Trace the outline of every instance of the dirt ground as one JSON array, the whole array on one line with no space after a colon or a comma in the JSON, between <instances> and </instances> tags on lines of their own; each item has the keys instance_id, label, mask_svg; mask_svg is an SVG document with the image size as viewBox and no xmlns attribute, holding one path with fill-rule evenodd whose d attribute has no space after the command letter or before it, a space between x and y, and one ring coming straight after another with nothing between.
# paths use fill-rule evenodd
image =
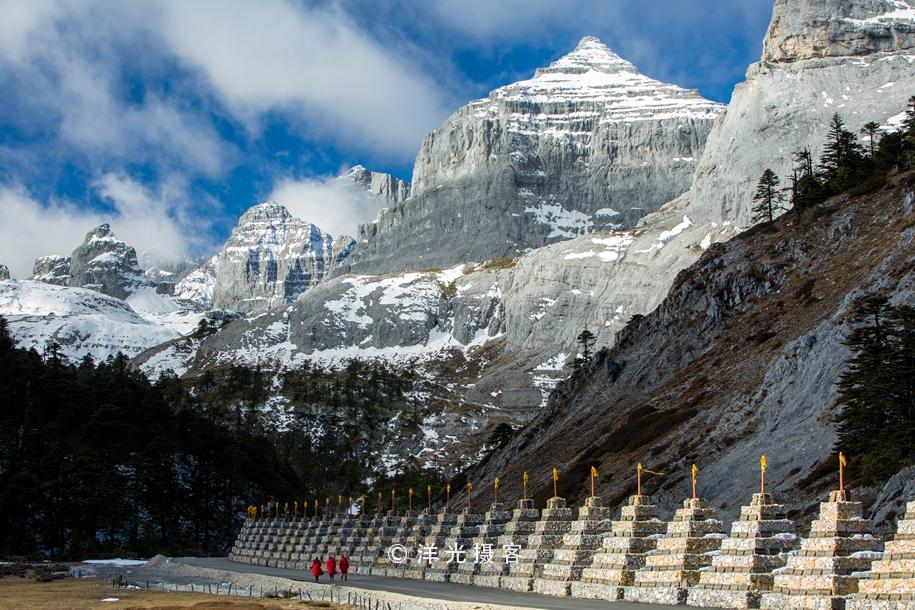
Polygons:
<instances>
[{"instance_id":1,"label":"dirt ground","mask_svg":"<svg viewBox=\"0 0 915 610\"><path fill-rule=\"evenodd\" d=\"M107 587L104 580L67 578L40 583L31 577L4 576L0 580L0 610L175 610L184 609L207 610L276 610L316 608L346 610L347 606L328 603L278 599L249 600L242 598L221 597L200 593L186 593L131 589L115 589Z\"/></svg>"}]
</instances>

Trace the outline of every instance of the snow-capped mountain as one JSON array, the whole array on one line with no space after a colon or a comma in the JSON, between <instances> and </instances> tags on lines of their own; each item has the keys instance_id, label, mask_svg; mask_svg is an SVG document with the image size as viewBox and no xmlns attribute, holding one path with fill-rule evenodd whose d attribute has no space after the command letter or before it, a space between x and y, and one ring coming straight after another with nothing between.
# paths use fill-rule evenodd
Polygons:
<instances>
[{"instance_id":1,"label":"snow-capped mountain","mask_svg":"<svg viewBox=\"0 0 915 610\"><path fill-rule=\"evenodd\" d=\"M889 0L778 0L765 44L766 53L735 91L727 111L691 92L649 79L593 38L585 38L574 51L524 81L510 85L462 108L422 142L411 185L357 166L337 179L378 202L377 221L360 229L359 241L332 237L275 202L262 203L245 213L223 250L175 283L172 295L157 295L153 289L133 290L126 300L143 317L184 336L206 308L223 308L247 313L206 336L172 339L136 357L135 365L154 376L168 369L193 376L213 366L241 363L284 368L308 359L331 364L353 357L412 363L433 382L437 370L451 370L456 409L476 409L474 418L450 431L460 437L495 413L520 423L539 410L577 352L576 337L586 327L597 335L597 345L609 345L631 317L650 313L665 299L677 274L695 263L714 243L728 240L748 226L754 182L767 166L786 177L793 151L807 145L820 148L830 116L839 111L855 131L868 120L891 124L915 89L915 52L906 30L912 3ZM36 278L71 286L72 262L63 256L36 261Z\"/></svg>"},{"instance_id":2,"label":"snow-capped mountain","mask_svg":"<svg viewBox=\"0 0 915 610\"><path fill-rule=\"evenodd\" d=\"M189 272L174 285L172 292L174 298L180 302L188 302L197 304L202 309L206 310L213 308L213 297L219 258L218 254L208 258L205 262Z\"/></svg>"},{"instance_id":3,"label":"snow-capped mountain","mask_svg":"<svg viewBox=\"0 0 915 610\"><path fill-rule=\"evenodd\" d=\"M754 181L766 166L781 167L792 151L810 141L819 144L831 114L845 106L855 122L884 121L904 108L908 92L915 90L915 74L898 66L909 65L907 50L875 54L804 60L774 66L765 60L750 69L748 82L738 87L728 111L718 122L707 142L691 189L628 231L590 234L538 248L520 257L483 264L464 257L454 278L446 272L366 274L339 276L302 295L288 308L251 322L232 323L195 353L185 351L177 363L162 355L160 361L184 370L204 370L213 358L279 364L305 358L332 360L344 357L423 358L433 361L457 352L470 361L483 357L489 362L467 387L465 398L490 408L529 412L540 405L576 351L575 337L586 327L596 334L598 344L609 344L632 316L648 314L664 299L677 273L693 264L714 243L731 239L745 224ZM479 138L459 139L461 122L452 117L446 126L428 138L421 154L430 155L427 168L414 172L414 196L380 216L379 223L392 214L404 219L405 232L418 200L438 191L426 177L442 172L437 179L484 192L491 184L491 173L469 169L473 155L459 156L450 146L478 146ZM585 68L568 56L524 85L511 86L499 93L504 99L531 89L539 80L564 79L576 69L588 74L594 59L588 50ZM440 249L450 241L434 228L411 237L399 232L397 238L427 240L426 247ZM620 60L602 51L609 67L621 80L643 80ZM487 201L512 223L510 194L508 205L494 193ZM536 125L538 142L550 138L554 124L542 116ZM485 99L456 113L459 118L476 104L482 114L500 103ZM443 136L450 144L432 159L436 138ZM392 253L410 258L409 242L400 250L391 242ZM829 19L844 24L844 13L827 13ZM543 115L547 115L549 95L541 92ZM579 48L587 50L599 44L587 39ZM621 105L619 115L640 112ZM442 285L438 295L428 288L436 282ZM468 216L467 225L486 233ZM775 21L787 6L776 5ZM875 79L888 86L880 93ZM415 267L428 259L416 258ZM668 99L680 113L684 109Z\"/></svg>"},{"instance_id":4,"label":"snow-capped mountain","mask_svg":"<svg viewBox=\"0 0 915 610\"><path fill-rule=\"evenodd\" d=\"M3 264L0 264L0 281L5 280L9 280L10 278L10 274L9 270L7 266Z\"/></svg>"},{"instance_id":5,"label":"snow-capped mountain","mask_svg":"<svg viewBox=\"0 0 915 610\"><path fill-rule=\"evenodd\" d=\"M118 239L108 224L102 224L86 234L84 241L69 256L49 255L36 260L31 281L14 282L4 288L5 299L0 302L0 314L9 319L15 336L40 351L50 340L60 344L65 355L74 358L90 355L99 360L119 352L133 356L157 344L193 332L209 305L188 295L176 298L146 274L139 264L135 248ZM54 291L44 285L59 287Z\"/></svg>"},{"instance_id":6,"label":"snow-capped mountain","mask_svg":"<svg viewBox=\"0 0 915 610\"><path fill-rule=\"evenodd\" d=\"M255 205L244 214L214 262L209 261L191 278L196 287L186 282L177 291L199 291L206 284L212 283L212 306L247 313L264 311L272 307L292 302L305 291L315 286L344 265L351 253L354 242L351 237L344 235L334 237L322 230L319 225L293 216L282 202L271 201ZM370 209L380 210L402 201L410 194L410 184L384 173L370 171L358 164L342 174L328 184L344 197L366 199ZM210 273L213 280L205 279Z\"/></svg>"},{"instance_id":7,"label":"snow-capped mountain","mask_svg":"<svg viewBox=\"0 0 915 610\"><path fill-rule=\"evenodd\" d=\"M354 271L367 273L422 269L517 255L549 243L597 231L632 227L642 217L687 189L712 123L724 108L691 91L648 78L596 39L586 36L572 52L536 72L533 78L496 89L486 98L468 103L424 139L415 162L411 197L381 214L373 223L362 226L350 265Z\"/></svg>"},{"instance_id":8,"label":"snow-capped mountain","mask_svg":"<svg viewBox=\"0 0 915 610\"><path fill-rule=\"evenodd\" d=\"M318 284L350 255L353 239L345 236L335 239L315 225L291 215L285 207L275 202L265 202L252 207L241 217L237 226L219 254L213 291L213 306L248 313L266 310L276 305L291 302L306 290Z\"/></svg>"},{"instance_id":9,"label":"snow-capped mountain","mask_svg":"<svg viewBox=\"0 0 915 610\"><path fill-rule=\"evenodd\" d=\"M60 286L33 280L0 280L0 313L9 321L12 335L20 346L44 352L50 341L60 345L60 353L75 361L88 354L98 361L120 352L132 357L152 347L180 336L177 331L145 319L139 315L124 301L91 289Z\"/></svg>"},{"instance_id":10,"label":"snow-capped mountain","mask_svg":"<svg viewBox=\"0 0 915 610\"><path fill-rule=\"evenodd\" d=\"M47 283L73 287L85 287L119 299L124 299L137 290L155 287L154 283L145 276L138 262L135 249L116 237L108 224L102 224L86 234L83 243L74 250L70 256L55 255L42 257L36 260L33 273L33 279Z\"/></svg>"}]
</instances>

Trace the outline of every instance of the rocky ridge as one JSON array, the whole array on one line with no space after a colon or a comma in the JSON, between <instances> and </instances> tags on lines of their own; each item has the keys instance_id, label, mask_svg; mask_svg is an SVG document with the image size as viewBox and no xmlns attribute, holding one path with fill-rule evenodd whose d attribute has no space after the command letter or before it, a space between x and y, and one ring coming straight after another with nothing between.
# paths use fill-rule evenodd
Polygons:
<instances>
[{"instance_id":1,"label":"rocky ridge","mask_svg":"<svg viewBox=\"0 0 915 610\"><path fill-rule=\"evenodd\" d=\"M70 256L56 255L49 255L37 258L34 264L32 274L32 279L46 283L63 286L69 286L70 280L70 270L71 260Z\"/></svg>"},{"instance_id":2,"label":"rocky ridge","mask_svg":"<svg viewBox=\"0 0 915 610\"><path fill-rule=\"evenodd\" d=\"M70 277L69 286L74 287L82 287L89 288L123 300L138 289L153 287L152 283L143 273L138 261L135 249L116 237L108 224L103 224L88 232L83 243L74 250L70 257L69 273Z\"/></svg>"},{"instance_id":3,"label":"rocky ridge","mask_svg":"<svg viewBox=\"0 0 915 610\"><path fill-rule=\"evenodd\" d=\"M3 264L0 264L0 281L5 280L9 280L10 278L10 274L9 270L7 266Z\"/></svg>"},{"instance_id":4,"label":"rocky ridge","mask_svg":"<svg viewBox=\"0 0 915 610\"><path fill-rule=\"evenodd\" d=\"M340 182L349 183L368 194L380 198L382 203L399 203L405 200L410 196L411 188L411 183L396 178L386 173L371 171L360 165L355 165L337 178Z\"/></svg>"},{"instance_id":5,"label":"rocky ridge","mask_svg":"<svg viewBox=\"0 0 915 610\"><path fill-rule=\"evenodd\" d=\"M146 277L138 262L135 249L116 237L108 224L102 224L86 234L83 243L74 250L70 256L52 255L38 258L34 265L32 279L46 283L69 287L88 288L119 299L124 299L137 290L154 286L153 282Z\"/></svg>"},{"instance_id":6,"label":"rocky ridge","mask_svg":"<svg viewBox=\"0 0 915 610\"><path fill-rule=\"evenodd\" d=\"M414 168L411 197L381 213L373 223L361 226L349 268L360 273L416 270L517 255L547 244L593 232L634 226L639 219L687 189L712 122L723 108L694 92L648 78L593 37L585 37L572 52L536 72L533 78L496 89L486 98L469 103L423 140Z\"/></svg>"}]
</instances>

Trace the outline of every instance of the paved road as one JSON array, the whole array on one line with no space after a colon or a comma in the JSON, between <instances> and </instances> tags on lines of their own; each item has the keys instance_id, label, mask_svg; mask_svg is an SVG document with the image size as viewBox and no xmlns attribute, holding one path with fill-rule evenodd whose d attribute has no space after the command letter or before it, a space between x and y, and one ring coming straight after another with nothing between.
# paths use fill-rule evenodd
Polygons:
<instances>
[{"instance_id":1,"label":"paved road","mask_svg":"<svg viewBox=\"0 0 915 610\"><path fill-rule=\"evenodd\" d=\"M531 593L524 593L458 584L433 582L401 578L350 574L347 584L354 587L449 601L474 602L515 607L544 608L555 610L681 610L683 606L670 606L624 602L610 602L561 598ZM202 558L184 557L176 560L191 565L221 570L277 576L295 580L310 581L312 577L304 571L260 566L232 562L225 558Z\"/></svg>"}]
</instances>

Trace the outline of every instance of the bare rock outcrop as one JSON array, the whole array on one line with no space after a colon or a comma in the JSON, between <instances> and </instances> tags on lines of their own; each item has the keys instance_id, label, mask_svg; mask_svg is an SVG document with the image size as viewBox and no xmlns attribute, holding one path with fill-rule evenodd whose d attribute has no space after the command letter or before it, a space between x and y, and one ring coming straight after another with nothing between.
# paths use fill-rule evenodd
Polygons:
<instances>
[{"instance_id":1,"label":"bare rock outcrop","mask_svg":"<svg viewBox=\"0 0 915 610\"><path fill-rule=\"evenodd\" d=\"M906 49L915 49L915 2L911 0L776 0L775 9L765 43L763 61L782 63L820 58L856 56L885 52L895 52Z\"/></svg>"}]
</instances>

